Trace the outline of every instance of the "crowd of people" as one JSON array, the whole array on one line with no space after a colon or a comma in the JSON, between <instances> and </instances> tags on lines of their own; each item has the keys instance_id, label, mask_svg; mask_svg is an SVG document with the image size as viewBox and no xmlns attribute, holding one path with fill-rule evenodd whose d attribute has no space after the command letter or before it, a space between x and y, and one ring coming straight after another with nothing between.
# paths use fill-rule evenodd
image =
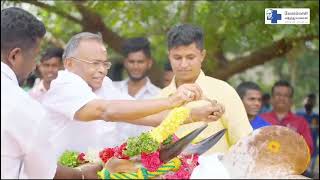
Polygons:
<instances>
[{"instance_id":1,"label":"crowd of people","mask_svg":"<svg viewBox=\"0 0 320 180\"><path fill-rule=\"evenodd\" d=\"M310 167L306 173L313 177L319 157L319 115L313 112L316 102L315 94L309 94L304 102L304 109L296 113L291 111L294 89L288 81L280 80L274 84L269 94L264 94L255 82L242 82L236 89L224 81L205 75L201 67L206 55L203 32L199 27L186 24L174 26L167 34L168 60L164 68L163 85L162 89L153 84L148 76L154 61L150 49L150 43L146 37L129 38L123 45L124 66L129 78L121 81L113 81L106 76L112 65L100 34L81 32L71 37L65 48L49 48L42 53L38 66L35 60L40 53L40 44L46 32L44 24L28 12L19 8L12 7L1 10L1 165L1 178L67 178L88 179L97 178L96 172L103 168L98 164L87 164L74 169L57 164L57 158L65 150L87 151L88 147L101 148L119 145L130 137L136 136L160 124L170 110L183 105L190 109L190 117L176 132L177 137L182 137L200 126L204 120L209 126L197 137L199 141L225 128L229 129L225 136L205 154L225 152L240 139L250 134L253 130L266 126L276 125L285 126L302 135L309 147L312 156ZM21 88L30 74L37 68L39 75L32 88L28 91Z\"/></svg>"}]
</instances>

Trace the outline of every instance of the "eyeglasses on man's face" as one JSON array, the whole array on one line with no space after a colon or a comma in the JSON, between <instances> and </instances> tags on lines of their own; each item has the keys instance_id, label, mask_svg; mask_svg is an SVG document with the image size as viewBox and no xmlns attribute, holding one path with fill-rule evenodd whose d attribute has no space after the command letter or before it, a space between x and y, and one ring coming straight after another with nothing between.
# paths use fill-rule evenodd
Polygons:
<instances>
[{"instance_id":1,"label":"eyeglasses on man's face","mask_svg":"<svg viewBox=\"0 0 320 180\"><path fill-rule=\"evenodd\" d=\"M85 62L92 65L94 68L98 68L102 66L106 69L110 69L110 68L112 64L111 62L107 61L97 60L89 61L73 57L68 57L78 61Z\"/></svg>"}]
</instances>

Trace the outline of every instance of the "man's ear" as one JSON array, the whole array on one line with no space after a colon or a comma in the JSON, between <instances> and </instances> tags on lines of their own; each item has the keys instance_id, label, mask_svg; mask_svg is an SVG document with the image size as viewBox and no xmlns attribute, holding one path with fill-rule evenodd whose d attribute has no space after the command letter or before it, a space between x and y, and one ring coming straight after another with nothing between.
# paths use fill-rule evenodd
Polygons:
<instances>
[{"instance_id":1,"label":"man's ear","mask_svg":"<svg viewBox=\"0 0 320 180\"><path fill-rule=\"evenodd\" d=\"M124 68L127 69L128 63L128 61L126 57L123 61Z\"/></svg>"},{"instance_id":2,"label":"man's ear","mask_svg":"<svg viewBox=\"0 0 320 180\"><path fill-rule=\"evenodd\" d=\"M206 50L204 48L201 52L202 58L201 57L201 61L202 63L205 58L206 54Z\"/></svg>"},{"instance_id":3,"label":"man's ear","mask_svg":"<svg viewBox=\"0 0 320 180\"><path fill-rule=\"evenodd\" d=\"M152 69L151 68L153 64L153 61L155 61L151 58L149 59L148 60L148 69Z\"/></svg>"},{"instance_id":4,"label":"man's ear","mask_svg":"<svg viewBox=\"0 0 320 180\"><path fill-rule=\"evenodd\" d=\"M21 48L15 48L13 49L9 52L7 57L6 59L7 63L11 66L16 66L14 65L20 62L18 62L20 58L21 60L22 58L22 52Z\"/></svg>"},{"instance_id":5,"label":"man's ear","mask_svg":"<svg viewBox=\"0 0 320 180\"><path fill-rule=\"evenodd\" d=\"M63 61L63 65L65 69L69 69L68 70L72 68L73 64L73 60L72 62L70 59L64 59Z\"/></svg>"}]
</instances>

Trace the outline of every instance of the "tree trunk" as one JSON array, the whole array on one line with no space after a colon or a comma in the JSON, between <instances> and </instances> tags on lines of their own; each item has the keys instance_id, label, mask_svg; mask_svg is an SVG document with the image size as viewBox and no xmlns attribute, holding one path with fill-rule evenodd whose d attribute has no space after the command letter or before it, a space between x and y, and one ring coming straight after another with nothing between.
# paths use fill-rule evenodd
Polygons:
<instances>
[{"instance_id":1,"label":"tree trunk","mask_svg":"<svg viewBox=\"0 0 320 180\"><path fill-rule=\"evenodd\" d=\"M216 67L216 71L206 74L208 75L219 79L226 80L235 74L242 72L254 66L263 64L276 58L285 56L288 52L290 52L293 47L293 43L294 44L298 42L303 42L310 40L317 39L320 37L311 35L309 36L300 37L289 39L283 39L279 40L268 46L254 51L249 54L249 55L236 58L231 61L229 61L227 66L225 68L221 67Z\"/></svg>"}]
</instances>

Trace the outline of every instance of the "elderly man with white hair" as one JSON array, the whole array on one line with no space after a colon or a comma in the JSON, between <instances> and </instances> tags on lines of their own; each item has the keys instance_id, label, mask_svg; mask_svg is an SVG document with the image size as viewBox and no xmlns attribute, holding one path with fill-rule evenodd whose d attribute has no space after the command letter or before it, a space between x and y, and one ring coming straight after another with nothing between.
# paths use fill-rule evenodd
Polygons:
<instances>
[{"instance_id":1,"label":"elderly man with white hair","mask_svg":"<svg viewBox=\"0 0 320 180\"><path fill-rule=\"evenodd\" d=\"M121 129L116 130L114 124L120 122L142 125L157 126L164 118L170 109L183 105L188 102L200 99L202 95L200 88L194 84L187 84L179 88L178 91L168 98L164 98L155 100L118 100L128 98L119 93L112 85L111 80L106 76L111 64L107 57L107 52L102 39L99 35L87 32L83 32L72 37L68 43L63 56L65 70L59 71L58 76L51 84L50 88L42 102L48 110L50 114L49 121L52 122L52 132L54 135L51 140L58 150L59 155L65 150L86 151L89 147L94 148L100 148L117 145L129 137L121 137ZM224 113L222 105L209 103L203 107L191 110L191 115L187 123L195 119L199 119L209 121L214 121ZM216 114L212 115L214 111Z\"/></svg>"}]
</instances>

